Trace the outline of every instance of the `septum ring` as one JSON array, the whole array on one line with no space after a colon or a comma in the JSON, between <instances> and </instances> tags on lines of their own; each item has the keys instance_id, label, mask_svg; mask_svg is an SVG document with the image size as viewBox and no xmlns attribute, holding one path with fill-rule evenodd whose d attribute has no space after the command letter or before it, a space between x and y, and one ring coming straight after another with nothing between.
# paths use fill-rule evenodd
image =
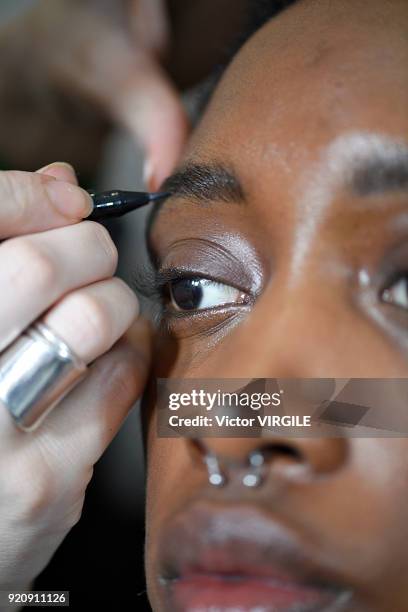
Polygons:
<instances>
[{"instance_id":1,"label":"septum ring","mask_svg":"<svg viewBox=\"0 0 408 612\"><path fill-rule=\"evenodd\" d=\"M60 401L70 391L83 379L87 372L88 368L85 362L76 355L64 341L60 338L42 321L38 320L29 327L9 346L0 355L0 402L8 411L16 426L25 431L35 430L46 416Z\"/></svg>"},{"instance_id":2,"label":"septum ring","mask_svg":"<svg viewBox=\"0 0 408 612\"><path fill-rule=\"evenodd\" d=\"M265 459L264 455L260 450L256 449L250 452L244 462L238 462L229 458L221 458L215 453L207 448L207 447L200 439L194 439L194 443L201 453L202 459L207 469L209 483L213 486L218 487L223 487L229 483L238 479L242 485L248 488L256 488L261 486L265 481Z\"/></svg>"}]
</instances>

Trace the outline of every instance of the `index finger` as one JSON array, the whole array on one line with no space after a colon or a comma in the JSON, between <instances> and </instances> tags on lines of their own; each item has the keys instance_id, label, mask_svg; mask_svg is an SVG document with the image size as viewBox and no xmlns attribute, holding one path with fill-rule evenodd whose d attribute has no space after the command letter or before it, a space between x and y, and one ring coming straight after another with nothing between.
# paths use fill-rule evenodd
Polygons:
<instances>
[{"instance_id":1,"label":"index finger","mask_svg":"<svg viewBox=\"0 0 408 612\"><path fill-rule=\"evenodd\" d=\"M88 216L92 210L92 200L89 194L77 185L74 171L68 164L53 164L37 172L7 171L0 172L0 239L25 234L43 231L75 223Z\"/></svg>"}]
</instances>

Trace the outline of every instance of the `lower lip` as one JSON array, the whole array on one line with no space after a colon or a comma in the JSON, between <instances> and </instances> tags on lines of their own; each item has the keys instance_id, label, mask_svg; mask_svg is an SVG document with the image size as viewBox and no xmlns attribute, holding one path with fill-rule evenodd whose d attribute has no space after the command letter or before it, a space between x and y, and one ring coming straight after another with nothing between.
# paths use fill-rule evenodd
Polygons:
<instances>
[{"instance_id":1,"label":"lower lip","mask_svg":"<svg viewBox=\"0 0 408 612\"><path fill-rule=\"evenodd\" d=\"M230 577L223 575L191 574L180 578L173 583L172 590L176 610L183 612L221 612L233 610L237 612L252 612L255 608L257 612L289 612L295 609L304 612L316 612L324 609L329 603L333 603L333 595L322 591L296 583L276 581L262 577L250 576Z\"/></svg>"}]
</instances>

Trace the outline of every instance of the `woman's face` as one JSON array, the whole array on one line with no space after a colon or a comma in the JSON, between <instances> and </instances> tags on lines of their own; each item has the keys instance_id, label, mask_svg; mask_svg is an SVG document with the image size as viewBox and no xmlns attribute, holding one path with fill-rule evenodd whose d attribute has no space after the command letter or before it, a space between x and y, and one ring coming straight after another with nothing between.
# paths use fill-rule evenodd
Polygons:
<instances>
[{"instance_id":1,"label":"woman's face","mask_svg":"<svg viewBox=\"0 0 408 612\"><path fill-rule=\"evenodd\" d=\"M250 40L228 69L190 143L180 174L172 183L176 193L163 205L151 228L151 244L163 279L173 287L173 300L165 308L156 368L158 376L209 378L408 377L408 6L407 1L305 0L271 21ZM404 439L314 439L294 438L286 442L309 468L309 479L297 480L289 459L276 453L263 488L211 488L201 462L195 461L185 438L157 438L154 409L150 412L148 438L147 574L150 597L154 611L284 610L288 611L347 610L396 612L408 610L408 441ZM212 439L207 442L214 452L239 459L268 439ZM194 275L210 279L197 294L190 279Z\"/></svg>"}]
</instances>

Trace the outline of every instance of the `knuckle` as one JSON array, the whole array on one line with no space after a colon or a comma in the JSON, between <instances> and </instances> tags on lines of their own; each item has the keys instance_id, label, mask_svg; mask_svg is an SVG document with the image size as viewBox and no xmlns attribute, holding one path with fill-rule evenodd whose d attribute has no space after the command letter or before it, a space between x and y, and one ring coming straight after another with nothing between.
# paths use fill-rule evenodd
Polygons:
<instances>
[{"instance_id":1,"label":"knuckle","mask_svg":"<svg viewBox=\"0 0 408 612\"><path fill-rule=\"evenodd\" d=\"M64 527L69 530L73 528L81 519L83 510L84 498L83 498L77 502L74 506L66 519Z\"/></svg>"},{"instance_id":2,"label":"knuckle","mask_svg":"<svg viewBox=\"0 0 408 612\"><path fill-rule=\"evenodd\" d=\"M43 195L43 190L40 182L36 176L29 173L18 171L8 171L1 174L1 184L2 198L9 203L9 217L8 221L15 225L22 223L28 219L30 215L30 207L34 206L39 197Z\"/></svg>"},{"instance_id":3,"label":"knuckle","mask_svg":"<svg viewBox=\"0 0 408 612\"><path fill-rule=\"evenodd\" d=\"M84 333L91 338L94 337L100 337L107 338L107 342L112 337L113 331L113 323L107 308L102 301L99 300L94 296L88 293L83 293L75 296L76 304L76 308L80 314Z\"/></svg>"},{"instance_id":4,"label":"knuckle","mask_svg":"<svg viewBox=\"0 0 408 612\"><path fill-rule=\"evenodd\" d=\"M26 485L25 498L25 516L27 520L31 522L44 515L52 504L56 496L56 487L52 479L43 477L32 481Z\"/></svg>"},{"instance_id":5,"label":"knuckle","mask_svg":"<svg viewBox=\"0 0 408 612\"><path fill-rule=\"evenodd\" d=\"M86 489L93 475L93 467L79 471L71 479L62 478L42 455L33 457L30 453L16 460L10 469L6 481L2 478L1 487L1 495L3 503L8 505L15 521L22 525L32 525L45 520L52 520L58 507L59 519L59 527L65 530L70 529L80 520Z\"/></svg>"},{"instance_id":6,"label":"knuckle","mask_svg":"<svg viewBox=\"0 0 408 612\"><path fill-rule=\"evenodd\" d=\"M31 278L38 290L48 290L57 282L57 272L55 263L49 255L35 243L27 237L19 237L7 241L3 246L10 251L8 254L11 261L17 262L17 269L27 271L24 275L24 282L30 282Z\"/></svg>"},{"instance_id":7,"label":"knuckle","mask_svg":"<svg viewBox=\"0 0 408 612\"><path fill-rule=\"evenodd\" d=\"M78 523L82 516L83 508L87 486L92 478L94 470L93 466L82 468L76 475L76 486L72 486L68 496L70 501L66 505L67 511L62 518L62 525L65 530L70 530Z\"/></svg>"},{"instance_id":8,"label":"knuckle","mask_svg":"<svg viewBox=\"0 0 408 612\"><path fill-rule=\"evenodd\" d=\"M104 402L105 401L109 404L113 401L119 405L130 407L136 400L140 393L142 384L144 377L135 365L133 358L133 352L130 347L126 346L125 340L121 339L117 345L117 350L113 350L107 359L100 361L96 361L93 367L99 374L98 378L102 381Z\"/></svg>"},{"instance_id":9,"label":"knuckle","mask_svg":"<svg viewBox=\"0 0 408 612\"><path fill-rule=\"evenodd\" d=\"M92 237L102 249L107 257L107 259L109 266L109 273L114 275L118 261L118 251L107 229L99 223L92 221L85 221L80 225L84 226L85 230L91 233Z\"/></svg>"},{"instance_id":10,"label":"knuckle","mask_svg":"<svg viewBox=\"0 0 408 612\"><path fill-rule=\"evenodd\" d=\"M123 300L133 314L134 317L139 311L139 301L135 293L123 279L117 277L113 277L110 282L111 282L113 288L117 294L117 299Z\"/></svg>"},{"instance_id":11,"label":"knuckle","mask_svg":"<svg viewBox=\"0 0 408 612\"><path fill-rule=\"evenodd\" d=\"M29 464L22 462L18 467L17 474L15 470L10 474L9 483L10 481L9 497L14 499L17 506L15 509L15 515L21 522L32 523L41 519L49 510L58 494L58 488L57 481L49 469L45 468L42 461L40 465L36 462L31 460Z\"/></svg>"},{"instance_id":12,"label":"knuckle","mask_svg":"<svg viewBox=\"0 0 408 612\"><path fill-rule=\"evenodd\" d=\"M112 383L111 392L113 398L117 398L123 405L127 404L131 405L137 398L139 390L139 378L135 370L127 364L118 364L113 372L111 381Z\"/></svg>"}]
</instances>

